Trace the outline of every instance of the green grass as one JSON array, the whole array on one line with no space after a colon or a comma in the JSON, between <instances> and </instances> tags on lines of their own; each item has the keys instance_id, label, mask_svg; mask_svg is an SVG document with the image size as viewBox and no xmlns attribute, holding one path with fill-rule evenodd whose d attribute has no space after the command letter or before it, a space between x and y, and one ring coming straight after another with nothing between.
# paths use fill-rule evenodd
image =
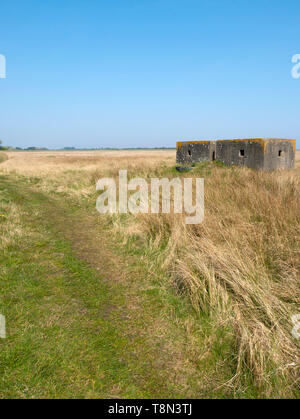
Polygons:
<instances>
[{"instance_id":1,"label":"green grass","mask_svg":"<svg viewBox=\"0 0 300 419\"><path fill-rule=\"evenodd\" d=\"M99 219L96 214L91 215L91 206L89 202L82 210L70 201L45 195L36 188L39 182L29 182L24 178L11 175L10 177L0 177L0 204L9 215L8 208L14 204L18 208L23 236L15 240L0 253L0 281L1 285L0 312L6 316L7 328L7 339L0 341L0 398L108 398L112 397L153 398L211 397L240 397L244 394L224 388L216 389L217 384L230 379L234 371L227 359L230 354L231 347L214 343L211 353L199 361L199 348L204 348L203 342L208 330L203 316L199 317L192 309L186 298L168 284L162 270L150 271L146 263L147 247L140 246L134 240L125 246L106 235L104 223L102 233L108 240L104 247L101 237L97 241L96 232ZM222 370L214 374L219 361L223 362Z\"/></svg>"},{"instance_id":2,"label":"green grass","mask_svg":"<svg viewBox=\"0 0 300 419\"><path fill-rule=\"evenodd\" d=\"M1 342L0 367L1 376L0 393L2 397L85 397L106 396L109 390L122 379L123 383L131 381L124 361L118 358L118 354L124 346L124 340L117 324L112 325L112 320L105 316L112 304L122 304L122 295L113 294L116 300L112 300L107 284L99 279L99 273L90 268L83 262L74 256L69 242L55 238L53 232L38 223L33 230L34 235L29 242L10 247L5 253L1 253L1 309L7 320L7 339ZM34 224L35 220L31 218L30 222Z\"/></svg>"},{"instance_id":3,"label":"green grass","mask_svg":"<svg viewBox=\"0 0 300 419\"><path fill-rule=\"evenodd\" d=\"M1 163L7 160L8 158L6 154L1 152L0 150L0 163Z\"/></svg>"},{"instance_id":4,"label":"green grass","mask_svg":"<svg viewBox=\"0 0 300 419\"><path fill-rule=\"evenodd\" d=\"M11 173L0 177L0 313L7 317L7 339L0 341L0 398L97 398L101 397L164 398L234 398L289 397L295 395L296 381L279 381L280 370L290 363L288 357L257 372L257 363L248 355L253 336L264 312L257 301L259 290L253 294L253 312L248 311L240 324L231 308L221 317L218 305L222 303L223 294L210 300L206 297L215 292L214 283L206 282L205 287L196 288L216 273L221 279L223 273L219 267L223 260L218 251L223 245L222 233L227 234L227 242L238 244L259 257L264 253L266 272L254 264L253 272L269 274L279 284L285 271L294 265L289 281L297 269L297 259L290 256L298 250L296 236L287 223L273 239L291 237L287 247L273 246L270 239L276 230L265 230L263 226L280 219L280 225L287 220L297 226L297 208L293 199L296 184L290 184L290 196L284 188L278 189L274 178L222 165L218 162L196 163L192 172L182 173L166 163L148 168L129 166L128 177L204 177L206 184L206 225L187 237L174 217L139 218L129 215L99 216L95 209L96 198L95 181L104 174L101 169L93 171L68 170L58 173L39 174L38 170L22 176ZM287 300L295 301L284 280L278 290ZM214 246L207 251L206 271L195 263L202 258L211 239ZM270 360L273 352L265 349L263 338L255 348L255 353L266 354ZM236 263L239 252L232 252L226 263L231 267L231 259ZM237 264L241 279L249 267ZM230 288L224 287L229 300L237 298ZM265 249L253 246L260 236ZM265 317L262 321L277 334L271 322ZM271 210L276 202L283 216ZM243 292L237 304L243 309ZM235 270L231 274L236 276L236 284L241 284ZM277 202L278 195L286 198L284 202ZM181 271L177 261L182 263L186 271ZM283 342L276 338L276 348ZM192 246L196 241L199 251ZM250 269L253 262L247 259ZM286 336L290 336L290 324ZM190 283L190 272L194 281Z\"/></svg>"}]
</instances>

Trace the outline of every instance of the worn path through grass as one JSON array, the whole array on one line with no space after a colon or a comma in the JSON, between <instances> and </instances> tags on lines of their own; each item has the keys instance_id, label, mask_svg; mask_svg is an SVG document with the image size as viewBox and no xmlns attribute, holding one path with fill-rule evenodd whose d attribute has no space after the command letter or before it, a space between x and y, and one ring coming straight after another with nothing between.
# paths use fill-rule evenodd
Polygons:
<instances>
[{"instance_id":1,"label":"worn path through grass","mask_svg":"<svg viewBox=\"0 0 300 419\"><path fill-rule=\"evenodd\" d=\"M1 269L0 273L1 289L0 309L7 319L7 339L0 341L0 397L24 397L28 398L47 397L117 398L132 397L170 398L189 397L219 397L226 396L225 390L214 391L218 381L213 382L207 371L199 367L198 358L191 353L188 329L191 313L184 299L156 283L141 261L138 255L125 253L121 244L107 234L98 214L77 206L56 197L47 196L28 183L24 177L0 177L1 200L17 205L26 234L2 252L0 256ZM201 345L200 338L194 337L194 344Z\"/></svg>"}]
</instances>

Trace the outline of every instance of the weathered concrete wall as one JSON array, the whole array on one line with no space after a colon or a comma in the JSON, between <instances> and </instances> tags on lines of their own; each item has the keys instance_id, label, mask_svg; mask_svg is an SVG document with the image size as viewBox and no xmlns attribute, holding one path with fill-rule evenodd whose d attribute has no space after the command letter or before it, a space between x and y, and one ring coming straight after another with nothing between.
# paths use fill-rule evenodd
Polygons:
<instances>
[{"instance_id":1,"label":"weathered concrete wall","mask_svg":"<svg viewBox=\"0 0 300 419\"><path fill-rule=\"evenodd\" d=\"M255 169L273 170L280 169L290 169L294 167L296 140L266 139L244 139L240 140L199 141L183 142L177 143L177 162L180 164L191 164L194 162L199 162L217 160L222 161L225 165L246 166Z\"/></svg>"},{"instance_id":2,"label":"weathered concrete wall","mask_svg":"<svg viewBox=\"0 0 300 419\"><path fill-rule=\"evenodd\" d=\"M291 141L286 140L278 141L270 141L265 145L264 160L264 169L267 170L290 169L294 168L295 156L295 144Z\"/></svg>"},{"instance_id":3,"label":"weathered concrete wall","mask_svg":"<svg viewBox=\"0 0 300 419\"><path fill-rule=\"evenodd\" d=\"M177 143L177 156L176 161L180 164L190 164L194 162L201 162L211 160L211 147L213 142L209 141L202 141L204 142L198 141L193 141L189 142L185 142Z\"/></svg>"},{"instance_id":4,"label":"weathered concrete wall","mask_svg":"<svg viewBox=\"0 0 300 419\"><path fill-rule=\"evenodd\" d=\"M217 160L222 161L225 165L246 166L255 169L263 169L264 165L264 155L262 146L260 142L248 141L225 140L223 141L217 141L216 148L216 156Z\"/></svg>"}]
</instances>

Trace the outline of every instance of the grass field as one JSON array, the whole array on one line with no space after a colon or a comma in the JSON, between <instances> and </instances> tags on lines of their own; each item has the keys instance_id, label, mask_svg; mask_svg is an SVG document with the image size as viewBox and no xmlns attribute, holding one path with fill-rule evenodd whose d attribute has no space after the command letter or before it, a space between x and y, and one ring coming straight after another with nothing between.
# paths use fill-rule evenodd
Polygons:
<instances>
[{"instance_id":1,"label":"grass field","mask_svg":"<svg viewBox=\"0 0 300 419\"><path fill-rule=\"evenodd\" d=\"M0 163L1 163L7 160L7 158L8 158L6 154L2 152L0 152Z\"/></svg>"},{"instance_id":2,"label":"grass field","mask_svg":"<svg viewBox=\"0 0 300 419\"><path fill-rule=\"evenodd\" d=\"M143 398L245 398L300 397L299 363L299 342L293 337L291 316L300 313L299 275L300 271L300 151L293 171L265 173L245 169L229 168L210 163L198 165L191 174L175 174L175 151L11 152L0 153L0 278L1 284L0 311L6 318L8 338L0 340L0 398ZM127 169L129 176L157 177L188 176L205 177L205 221L199 226L186 226L182 215L99 215L96 210L96 182L101 177L117 177L119 169Z\"/></svg>"}]
</instances>

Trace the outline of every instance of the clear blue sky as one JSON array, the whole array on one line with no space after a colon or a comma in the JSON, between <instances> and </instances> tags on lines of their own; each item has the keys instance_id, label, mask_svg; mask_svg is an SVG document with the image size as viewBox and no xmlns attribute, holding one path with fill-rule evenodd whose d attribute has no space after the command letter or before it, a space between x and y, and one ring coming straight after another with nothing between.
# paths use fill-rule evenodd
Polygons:
<instances>
[{"instance_id":1,"label":"clear blue sky","mask_svg":"<svg viewBox=\"0 0 300 419\"><path fill-rule=\"evenodd\" d=\"M292 56L300 52L300 1L256 0L248 1L200 0L1 0L0 17L0 53L7 58L7 79L0 79L0 138L7 145L26 147L33 145L54 148L67 146L86 147L131 147L174 146L177 140L255 137L284 137L300 139L300 79L291 78Z\"/></svg>"}]
</instances>

